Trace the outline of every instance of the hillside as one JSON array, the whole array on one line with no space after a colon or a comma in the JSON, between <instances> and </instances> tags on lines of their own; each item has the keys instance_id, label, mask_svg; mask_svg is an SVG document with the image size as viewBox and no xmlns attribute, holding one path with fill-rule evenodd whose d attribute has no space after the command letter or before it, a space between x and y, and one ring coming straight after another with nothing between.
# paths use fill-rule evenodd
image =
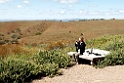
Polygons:
<instances>
[{"instance_id":1,"label":"hillside","mask_svg":"<svg viewBox=\"0 0 124 83\"><path fill-rule=\"evenodd\" d=\"M46 21L25 21L7 22L1 22L0 25L0 33L3 34L7 34L9 32L18 28L20 29L22 36L21 34L21 39L19 39L19 43L28 43L32 44L37 43L46 43L54 41L70 42L71 43L75 42L75 40L77 40L80 35L80 33L83 33L86 40L87 39L92 39L97 38L104 35L111 35L124 34L124 20L100 20L98 21L86 21L68 22L64 22Z\"/></svg>"},{"instance_id":2,"label":"hillside","mask_svg":"<svg viewBox=\"0 0 124 83\"><path fill-rule=\"evenodd\" d=\"M0 70L0 82L2 83L19 82L21 83L34 80L33 82L31 83L49 82L47 83L51 82L55 83L59 81L55 79L66 79L62 77L69 77L76 78L73 82L77 83L77 79L78 79L79 83L83 81L88 82L99 82L99 81L112 83L117 82L123 83L123 76L119 72L123 71L123 66L119 66L124 64L124 21L122 20L101 20L99 21L91 21L69 22L65 22L43 21L34 21L2 22L0 24L0 43L2 39L3 40L11 40L18 38L19 42L19 44L8 44L0 45L0 65L1 63ZM82 65L75 65L71 58L67 56L67 52L74 51L75 51L75 47L74 46L70 46L64 47L66 46L61 43L62 42L66 42L73 43L74 45L75 40L79 37L82 32L84 34L85 40L88 39L94 39L92 40L87 40L86 43L87 44L86 49L89 48L94 48L103 49L111 52L109 55L102 60L98 61L98 63L94 64L95 68L81 64ZM51 43L48 45L41 45L38 43L48 43L54 41L58 41L60 40L62 41L60 42L55 43ZM57 76L50 80L48 79L50 78L45 79L42 77L46 77L49 76ZM89 76L89 72L90 70L92 75L96 75L93 79L97 80L96 81L92 80L92 76ZM88 72L82 73L78 75L75 75L78 73L82 71L82 68L84 72L85 71L84 69L88 70ZM107 66L113 66L116 65L120 65L113 68L111 67L107 67L102 69L98 69ZM117 74L113 76L113 72L108 71L109 69L113 71L120 71L118 72L114 72ZM112 77L109 79L103 77L107 77L104 75L110 75ZM84 75L84 74L88 75L83 78L78 78L81 77L80 75ZM62 69L65 68L68 70L61 71L60 69ZM89 78L91 77L91 80L89 81L85 78ZM35 80L35 79L40 78L42 79L40 80ZM72 79L71 80L67 83L72 83ZM76 71L75 73L72 73L72 71ZM100 74L96 74L100 72L103 72ZM96 69L96 67L98 72L93 72L97 70ZM62 80L61 83L65 83ZM95 79L96 78L102 78L100 79ZM104 35L110 35L106 36L102 36ZM79 71L77 71L77 67ZM113 35L115 36L110 36L111 35ZM121 70L118 69L120 68ZM55 75L60 75L58 76ZM78 76L76 77L73 76Z\"/></svg>"}]
</instances>

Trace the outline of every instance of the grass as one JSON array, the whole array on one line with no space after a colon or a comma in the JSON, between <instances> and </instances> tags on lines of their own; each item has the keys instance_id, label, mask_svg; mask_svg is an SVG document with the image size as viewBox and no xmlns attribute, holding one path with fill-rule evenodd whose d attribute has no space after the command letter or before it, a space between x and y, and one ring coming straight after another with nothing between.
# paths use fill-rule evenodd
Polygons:
<instances>
[{"instance_id":1,"label":"grass","mask_svg":"<svg viewBox=\"0 0 124 83\"><path fill-rule=\"evenodd\" d=\"M0 75L1 77L0 82L5 83L9 83L14 82L18 83L34 79L35 77L50 76L50 77L56 75L60 74L62 73L58 70L61 68L67 68L70 64L71 66L71 60L69 56L67 56L67 52L71 51L75 51L75 46L74 48L75 39L76 41L82 32L84 35L85 41L87 45L86 48L95 48L107 50L112 52L113 53L107 56L103 61L98 63L97 67L102 67L112 65L120 65L124 64L124 50L123 52L124 46L124 35L122 35L124 32L124 21L122 20L102 20L98 21L92 21L72 22L63 22L43 21L29 21L23 22L25 21L17 22L8 22L0 23L0 33L4 34L9 31L14 30L18 28L21 30L22 34L23 35L21 39L19 39L19 44L13 44L7 45L9 44L1 45L0 48L0 54L2 57L0 60ZM36 34L38 30L43 30L42 34ZM27 31L28 28L31 31Z\"/></svg>"},{"instance_id":2,"label":"grass","mask_svg":"<svg viewBox=\"0 0 124 83\"><path fill-rule=\"evenodd\" d=\"M90 47L93 48L103 49L111 52L110 53L110 54L105 57L104 60L99 61L97 62L99 63L94 66L98 67L102 68L100 67L110 66L119 65L123 65L124 63L124 35L117 35L113 36L104 36L97 39L92 40L88 41L87 40L88 48ZM93 46L90 45L91 43L92 45Z\"/></svg>"},{"instance_id":3,"label":"grass","mask_svg":"<svg viewBox=\"0 0 124 83\"><path fill-rule=\"evenodd\" d=\"M2 58L9 56L18 54L19 55L23 54L27 55L31 55L36 52L38 52L38 48L36 48L32 46L31 48L27 46L18 44L13 44L9 45L1 45L0 48L0 56L4 57Z\"/></svg>"},{"instance_id":4,"label":"grass","mask_svg":"<svg viewBox=\"0 0 124 83\"><path fill-rule=\"evenodd\" d=\"M46 21L24 21L10 22L6 22L0 23L0 33L4 33L4 34L12 30L14 30L18 28L20 28L22 35L21 34L22 38L19 41L19 43L24 43L31 44L36 43L36 42L41 44L46 43L57 41L60 41L74 43L75 39L76 41L80 35L80 33L83 33L85 38L85 40L90 39L92 39L100 37L104 35L112 35L123 34L124 32L124 20L100 20L98 21L84 21L68 22L64 22ZM40 31L42 32L39 32ZM36 35L37 34L39 35Z\"/></svg>"},{"instance_id":5,"label":"grass","mask_svg":"<svg viewBox=\"0 0 124 83\"><path fill-rule=\"evenodd\" d=\"M14 54L10 56L5 57L2 59L0 59L0 79L1 77L0 82L3 83L23 83L33 80L31 79L40 78L45 76L49 76L52 77L56 75L58 75L62 73L59 69L62 68L67 68L70 64L71 60L69 56L66 55L65 50L63 54L60 49L55 49L57 50L46 51L32 52L32 55L22 54Z\"/></svg>"},{"instance_id":6,"label":"grass","mask_svg":"<svg viewBox=\"0 0 124 83\"><path fill-rule=\"evenodd\" d=\"M15 82L17 83L30 81L36 78L40 78L46 76L48 76L53 77L53 76L62 74L62 71L61 73L60 68L66 68L71 65L71 59L67 54L67 52L71 51L75 51L75 49L74 45L69 45L63 46L62 42L55 42L53 47L49 47L49 45L40 45L37 46L27 45L24 47L19 46L20 48L16 45L12 47L11 46L11 52L15 52L12 54L3 58L4 59L0 59L0 79L1 77L0 82L4 83L8 83ZM124 63L124 39L124 35L117 35L113 36L104 36L96 39L86 40L87 48L91 48L91 45L95 48L107 50L111 52L111 54L106 57L105 58L103 61L98 62L98 64L94 66L97 67L103 67L113 65L123 65ZM48 51L47 49L43 49L47 47L51 50ZM24 49L23 50L24 53L21 52L23 51L19 49ZM18 49L15 49L16 46ZM13 51L12 50L13 48L15 50ZM55 46L54 50L53 48ZM40 49L39 51L37 50ZM27 53L26 51L27 49ZM10 48L9 49L10 51Z\"/></svg>"}]
</instances>

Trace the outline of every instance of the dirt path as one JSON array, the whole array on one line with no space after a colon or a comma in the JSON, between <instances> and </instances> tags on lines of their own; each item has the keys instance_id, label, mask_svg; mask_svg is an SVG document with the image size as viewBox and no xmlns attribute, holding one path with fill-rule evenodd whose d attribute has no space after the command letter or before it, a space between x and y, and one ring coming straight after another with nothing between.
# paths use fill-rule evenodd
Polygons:
<instances>
[{"instance_id":1,"label":"dirt path","mask_svg":"<svg viewBox=\"0 0 124 83\"><path fill-rule=\"evenodd\" d=\"M85 65L81 64L80 65L76 65L68 69L62 69L63 73L64 74L60 76L56 76L52 78L45 77L40 80L35 80L31 83L124 83L124 65L122 66L111 66L100 69L97 69L89 65Z\"/></svg>"}]
</instances>

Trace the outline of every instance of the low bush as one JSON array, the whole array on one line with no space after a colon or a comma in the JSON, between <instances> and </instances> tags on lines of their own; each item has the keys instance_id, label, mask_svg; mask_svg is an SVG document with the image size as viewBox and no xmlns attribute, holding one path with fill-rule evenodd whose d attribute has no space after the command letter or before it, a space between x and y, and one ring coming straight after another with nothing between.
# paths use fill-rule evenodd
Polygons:
<instances>
[{"instance_id":1,"label":"low bush","mask_svg":"<svg viewBox=\"0 0 124 83\"><path fill-rule=\"evenodd\" d=\"M34 64L23 60L17 59L10 59L3 61L1 59L0 63L1 67L0 65L0 83L24 83L24 82L29 80L30 77L30 80L34 78L33 77L37 76L39 73L42 73L42 66L38 66Z\"/></svg>"},{"instance_id":2,"label":"low bush","mask_svg":"<svg viewBox=\"0 0 124 83\"><path fill-rule=\"evenodd\" d=\"M43 33L39 32L36 32L35 35L41 35Z\"/></svg>"},{"instance_id":3,"label":"low bush","mask_svg":"<svg viewBox=\"0 0 124 83\"><path fill-rule=\"evenodd\" d=\"M71 63L70 64L71 60L70 57L64 54L55 54L52 59L53 59L54 63L58 64L59 68L64 68L68 67Z\"/></svg>"},{"instance_id":4,"label":"low bush","mask_svg":"<svg viewBox=\"0 0 124 83\"><path fill-rule=\"evenodd\" d=\"M61 74L60 68L65 68L70 65L71 60L70 57L64 54L60 53L60 50L54 50L50 51L40 51L40 52L33 55L27 56L29 55L23 55L18 54L5 57L2 59L0 59L0 83L23 83L29 81L31 81L33 79L39 77L37 78L44 76L48 76L50 77Z\"/></svg>"},{"instance_id":5,"label":"low bush","mask_svg":"<svg viewBox=\"0 0 124 83\"><path fill-rule=\"evenodd\" d=\"M29 54L29 49L24 49L27 47L24 48L23 46L15 44L16 45L12 44L14 45L1 45L0 48L0 56L4 57L8 55L12 55L21 54ZM22 49L22 47L23 47L23 48Z\"/></svg>"},{"instance_id":6,"label":"low bush","mask_svg":"<svg viewBox=\"0 0 124 83\"><path fill-rule=\"evenodd\" d=\"M113 66L116 65L123 65L124 63L124 42L123 38L124 38L123 36L115 36L111 37L111 40L114 40L110 42L112 43L105 42L107 43L109 43L105 45L104 48L106 50L110 51L111 53L110 54L106 56L104 60L98 62L97 67Z\"/></svg>"},{"instance_id":7,"label":"low bush","mask_svg":"<svg viewBox=\"0 0 124 83\"><path fill-rule=\"evenodd\" d=\"M5 40L0 40L0 45L1 45L5 44Z\"/></svg>"},{"instance_id":8,"label":"low bush","mask_svg":"<svg viewBox=\"0 0 124 83\"><path fill-rule=\"evenodd\" d=\"M68 64L69 66L71 61L70 57L55 50L49 52L47 51L43 51L45 52L40 51L39 53L35 55L34 60L38 65L42 65L48 63L53 63L57 64L59 68L64 68L68 66Z\"/></svg>"},{"instance_id":9,"label":"low bush","mask_svg":"<svg viewBox=\"0 0 124 83\"><path fill-rule=\"evenodd\" d=\"M59 68L57 64L53 63L45 63L47 64L43 64L43 66L42 73L43 71L42 75L45 76L54 77L52 76L57 75L61 74L61 71L59 71Z\"/></svg>"},{"instance_id":10,"label":"low bush","mask_svg":"<svg viewBox=\"0 0 124 83\"><path fill-rule=\"evenodd\" d=\"M124 47L124 41L120 41L116 40L117 41L114 41L104 48L107 50L112 51L116 51L120 49L123 49Z\"/></svg>"},{"instance_id":11,"label":"low bush","mask_svg":"<svg viewBox=\"0 0 124 83\"><path fill-rule=\"evenodd\" d=\"M61 41L56 41L58 42L53 42L47 45L48 46L44 49L49 50L60 49L65 48L65 44Z\"/></svg>"},{"instance_id":12,"label":"low bush","mask_svg":"<svg viewBox=\"0 0 124 83\"><path fill-rule=\"evenodd\" d=\"M14 56L11 55L11 56L4 57L3 59L0 59L0 83L23 83L29 81L30 81L38 76L42 77L43 76L49 76L51 77L55 75L61 74L60 68L65 68L71 65L71 59L67 54L67 52L71 51L75 51L75 47L73 46L68 46L66 49L63 45L62 42L57 42L59 43L55 43L52 47L51 46L49 51L40 51L37 53L35 53L34 49L31 51L29 52L33 54L26 53L34 47L32 46L28 46L29 50L28 51L19 46L19 48L17 45L13 46L1 46L0 49L0 54L4 56L10 54L11 52ZM107 37L107 39L106 40L103 36L102 38L91 41L86 42L87 46L91 43L92 44L93 42L93 47L102 48L111 52L110 54L106 56L104 60L98 62L97 67L103 67L111 65L123 65L124 63L124 37L122 36L116 36L112 37ZM60 49L60 48L64 48L65 49ZM54 47L55 45L55 48L53 48Z\"/></svg>"},{"instance_id":13,"label":"low bush","mask_svg":"<svg viewBox=\"0 0 124 83\"><path fill-rule=\"evenodd\" d=\"M124 43L123 39L124 41L124 36L122 35L117 35L113 36L103 36L99 38L95 39L87 40L86 41L87 46L85 47L90 48L96 48L108 50L112 50L112 48L116 48L114 46L118 47L116 46L120 45L121 46L122 44L122 47Z\"/></svg>"},{"instance_id":14,"label":"low bush","mask_svg":"<svg viewBox=\"0 0 124 83\"><path fill-rule=\"evenodd\" d=\"M12 34L11 38L18 39L22 38L21 37L20 34Z\"/></svg>"},{"instance_id":15,"label":"low bush","mask_svg":"<svg viewBox=\"0 0 124 83\"><path fill-rule=\"evenodd\" d=\"M97 66L100 67L110 66L119 65L123 65L124 63L124 50L123 49L119 49L116 51L111 51L111 53L110 54L106 56L104 60L99 62Z\"/></svg>"}]
</instances>

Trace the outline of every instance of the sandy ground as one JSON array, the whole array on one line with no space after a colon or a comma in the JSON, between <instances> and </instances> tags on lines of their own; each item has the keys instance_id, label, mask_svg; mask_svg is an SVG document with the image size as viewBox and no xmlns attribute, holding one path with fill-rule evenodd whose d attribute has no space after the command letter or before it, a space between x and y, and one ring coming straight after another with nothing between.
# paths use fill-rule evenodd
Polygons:
<instances>
[{"instance_id":1,"label":"sandy ground","mask_svg":"<svg viewBox=\"0 0 124 83\"><path fill-rule=\"evenodd\" d=\"M111 66L100 69L99 68L95 69L97 68L90 66L92 65L87 65L81 64L79 65L78 64L74 65L74 66L67 69L62 69L63 73L63 75L52 77L54 78L45 77L39 80L35 80L31 83L124 83L124 65L120 66Z\"/></svg>"}]
</instances>

